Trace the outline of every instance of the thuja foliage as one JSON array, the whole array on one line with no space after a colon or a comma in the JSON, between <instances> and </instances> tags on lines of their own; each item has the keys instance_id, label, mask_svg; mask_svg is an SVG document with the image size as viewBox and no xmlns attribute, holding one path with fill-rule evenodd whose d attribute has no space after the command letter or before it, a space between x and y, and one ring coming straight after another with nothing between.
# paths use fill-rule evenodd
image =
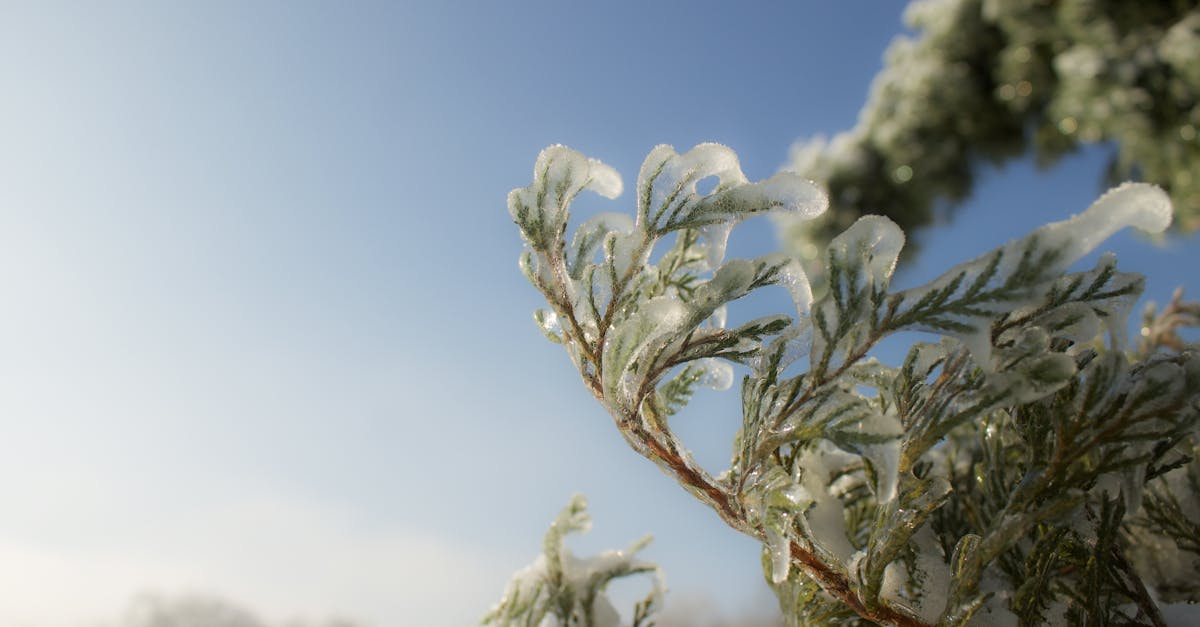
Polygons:
<instances>
[{"instance_id":1,"label":"thuja foliage","mask_svg":"<svg viewBox=\"0 0 1200 627\"><path fill-rule=\"evenodd\" d=\"M827 140L797 143L788 168L827 184L833 207L822 219L789 227L798 249L817 256L825 243L863 214L883 212L906 231L932 223L936 201L958 201L967 196L978 168L1034 150L1040 164L1049 164L1083 144L1111 142L1117 149L1108 171L1109 182L1130 179L1154 182L1167 190L1174 202L1177 226L1187 232L1200 228L1200 30L1200 7L1192 0L916 0L906 12L906 20L917 33L892 43L855 128Z\"/></svg>"},{"instance_id":2,"label":"thuja foliage","mask_svg":"<svg viewBox=\"0 0 1200 627\"><path fill-rule=\"evenodd\" d=\"M536 160L532 185L511 192L508 206L526 244L519 266L550 306L533 316L548 339L563 345L587 388L611 415L622 436L736 530L763 541L765 570L789 625L1163 624L1150 584L1164 600L1200 600L1200 467L1193 460L1200 407L1200 355L1174 331L1197 320L1197 308L1177 300L1149 318L1140 346L1132 349L1125 335L1131 308L1143 288L1142 276L1117 270L1114 257L1106 254L1089 270L1070 272L1071 265L1121 227L1161 232L1172 220L1169 196L1154 185L1126 184L1111 190L1080 215L1051 224L951 269L927 285L898 291L888 285L905 240L896 224L882 215L862 217L831 241L822 256L828 289L815 299L800 261L782 254L724 261L725 243L735 223L769 211L812 219L827 207L820 188L793 173L749 183L728 147L704 143L681 155L667 145L651 150L637 178L634 215L604 213L587 220L567 239L571 202L585 189L615 198L623 187L615 170L561 145L545 149ZM728 468L715 476L696 463L670 424L698 385L730 386L734 363L741 366L742 415ZM553 612L561 624L588 625L574 600L595 591L561 574L520 578L491 618L500 624L535 624ZM760 289L775 287L789 293L795 310L728 327L725 306ZM883 338L904 330L925 332L898 364L883 364L868 355ZM554 564L555 542L549 535L543 564ZM720 182L705 194L697 183L713 176Z\"/></svg>"}]
</instances>

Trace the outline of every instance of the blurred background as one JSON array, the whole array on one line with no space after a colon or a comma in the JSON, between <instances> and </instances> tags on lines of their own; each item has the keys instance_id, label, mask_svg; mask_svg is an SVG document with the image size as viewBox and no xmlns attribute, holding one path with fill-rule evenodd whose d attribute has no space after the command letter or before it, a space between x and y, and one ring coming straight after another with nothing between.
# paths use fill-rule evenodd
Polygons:
<instances>
[{"instance_id":1,"label":"blurred background","mask_svg":"<svg viewBox=\"0 0 1200 627\"><path fill-rule=\"evenodd\" d=\"M620 547L648 532L657 538L644 554L666 569L673 624L750 624L778 613L762 578L757 543L736 533L627 446L579 381L561 348L544 340L529 316L541 300L516 269L520 240L504 206L508 190L529 184L534 157L547 144L564 143L617 167L631 189L641 160L654 144L725 143L736 150L750 179L766 178L786 163L792 142L853 127L888 43L904 30L901 3L545 2L512 3L0 3L0 624L15 627L166 625L158 615L201 616L196 625L468 625L499 599L509 575L536 557L545 526L575 491L588 495L596 529L572 543L578 554ZM1040 225L1084 210L1104 188L1100 176L1114 148L1103 143L1078 151L1044 172L1030 158L983 170L963 210L919 235L923 250L896 279L908 287ZM1200 267L1195 238L1174 235L1157 244L1125 232L1100 248L1117 252L1123 268L1148 275L1147 297L1163 302ZM736 392L702 392L676 424L702 463L719 472L740 417ZM769 221L751 221L735 232L730 253L748 255L778 246ZM620 199L581 198L576 215L633 208L629 192ZM619 584L614 595L625 612L642 593L637 581Z\"/></svg>"}]
</instances>

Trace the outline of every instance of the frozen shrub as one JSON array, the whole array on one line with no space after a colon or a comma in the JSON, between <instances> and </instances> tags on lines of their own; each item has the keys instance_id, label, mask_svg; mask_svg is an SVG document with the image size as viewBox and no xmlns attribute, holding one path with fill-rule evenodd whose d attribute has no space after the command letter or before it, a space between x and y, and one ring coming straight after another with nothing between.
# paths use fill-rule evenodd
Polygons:
<instances>
[{"instance_id":1,"label":"frozen shrub","mask_svg":"<svg viewBox=\"0 0 1200 627\"><path fill-rule=\"evenodd\" d=\"M1111 190L1080 215L1051 224L951 269L927 285L896 292L888 285L906 238L886 216L864 216L830 241L823 254L825 293L815 298L799 261L778 252L752 259L723 259L729 231L743 219L768 212L813 219L828 206L822 190L802 177L787 172L758 183L747 181L732 150L707 143L681 154L666 145L651 150L637 178L634 215L600 214L566 237L571 203L585 189L615 198L623 187L613 169L561 145L545 149L536 161L532 184L509 194L509 210L526 244L519 266L549 304L533 318L547 338L563 345L583 380L633 448L671 475L734 529L762 541L766 574L789 624L1163 624L1147 581L1165 598L1198 601L1195 434L1200 407L1200 356L1174 330L1197 320L1195 307L1177 301L1149 319L1139 348L1132 350L1125 333L1132 305L1144 287L1140 275L1118 271L1113 255L1103 255L1093 269L1070 273L1071 265L1125 226L1161 233L1172 219L1168 194L1149 184L1125 184ZM593 567L561 556L561 533L575 528L583 505L573 504L547 536L546 556L517 578L491 620L499 624L606 625L617 619L579 603ZM730 387L741 366L742 417L728 469L715 477L697 464L671 427L671 417L687 405L696 386ZM795 308L727 329L725 305L770 285L787 290ZM888 335L914 329L940 338L913 344L902 363L887 365L870 358L871 348ZM1179 559L1164 564L1144 551L1174 546ZM717 176L716 188L701 194L696 183ZM521 600L534 610L512 610Z\"/></svg>"}]
</instances>

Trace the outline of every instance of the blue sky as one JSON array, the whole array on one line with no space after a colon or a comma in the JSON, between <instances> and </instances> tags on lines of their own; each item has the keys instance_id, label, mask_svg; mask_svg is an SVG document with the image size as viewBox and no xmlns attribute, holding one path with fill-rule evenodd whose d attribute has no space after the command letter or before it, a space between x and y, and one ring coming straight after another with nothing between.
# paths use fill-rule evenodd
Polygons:
<instances>
[{"instance_id":1,"label":"blue sky","mask_svg":"<svg viewBox=\"0 0 1200 627\"><path fill-rule=\"evenodd\" d=\"M646 554L664 565L676 599L708 595L729 614L765 601L755 542L737 536L657 470L630 451L578 381L560 348L543 341L529 318L539 299L516 270L519 237L504 208L507 190L529 184L534 157L548 143L565 143L618 168L629 184L651 146L719 141L736 149L750 178L766 178L782 165L793 140L851 127L887 44L901 29L899 3L546 3L212 3L6 4L0 17L0 284L6 295L0 316L0 490L7 511L0 521L0 624L20 626L78 625L114 617L138 591L215 594L238 601L269 617L344 615L375 625L471 623L498 598L509 573L535 556L545 525L573 491L590 496L597 528L574 545L582 552L620 546L649 531L658 537ZM1096 148L1042 174L1025 161L984 175L978 193L950 225L924 234L925 254L899 280L915 281L1042 224L1081 211L1097 194L1105 150ZM1199 265L1194 239L1158 248L1125 233L1112 240L1125 268L1150 275L1150 294L1161 301ZM703 462L720 464L738 419L735 394L710 393L679 428ZM775 246L768 223L735 234L735 253ZM627 198L581 200L580 212L628 208Z\"/></svg>"}]
</instances>

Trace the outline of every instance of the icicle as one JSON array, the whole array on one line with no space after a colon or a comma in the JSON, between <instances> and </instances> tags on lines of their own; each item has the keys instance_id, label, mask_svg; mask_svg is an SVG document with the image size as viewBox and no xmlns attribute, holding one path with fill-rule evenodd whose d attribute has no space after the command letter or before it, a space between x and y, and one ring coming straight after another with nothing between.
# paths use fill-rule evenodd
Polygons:
<instances>
[{"instance_id":1,"label":"icicle","mask_svg":"<svg viewBox=\"0 0 1200 627\"><path fill-rule=\"evenodd\" d=\"M787 289L793 300L799 318L803 320L808 319L813 299L810 283L801 263L797 259L792 259L778 271L777 283Z\"/></svg>"},{"instance_id":2,"label":"icicle","mask_svg":"<svg viewBox=\"0 0 1200 627\"><path fill-rule=\"evenodd\" d=\"M765 528L766 546L771 560L771 581L777 585L787 580L791 565L790 542L784 533L776 529L771 524ZM784 514L785 523L788 517Z\"/></svg>"},{"instance_id":3,"label":"icicle","mask_svg":"<svg viewBox=\"0 0 1200 627\"><path fill-rule=\"evenodd\" d=\"M798 516L807 539L829 554L843 561L849 560L855 549L847 535L844 508L840 500L830 493L829 478L857 461L857 457L839 450L830 443L822 441L817 446L802 453L796 467L803 470L800 482L811 501L811 505L806 505Z\"/></svg>"},{"instance_id":4,"label":"icicle","mask_svg":"<svg viewBox=\"0 0 1200 627\"><path fill-rule=\"evenodd\" d=\"M725 328L727 320L727 308L725 305L721 305L714 310L713 314L709 317L708 321L711 327L717 329L721 329Z\"/></svg>"},{"instance_id":5,"label":"icicle","mask_svg":"<svg viewBox=\"0 0 1200 627\"><path fill-rule=\"evenodd\" d=\"M1121 492L1124 502L1126 512L1131 515L1139 510L1143 499L1144 487L1146 481L1145 476L1146 465L1142 464L1136 464L1122 474L1122 481Z\"/></svg>"},{"instance_id":6,"label":"icicle","mask_svg":"<svg viewBox=\"0 0 1200 627\"><path fill-rule=\"evenodd\" d=\"M700 233L705 242L705 262L708 269L715 269L720 266L724 258L728 240L734 225L732 221L724 221L708 225L700 228Z\"/></svg>"},{"instance_id":7,"label":"icicle","mask_svg":"<svg viewBox=\"0 0 1200 627\"><path fill-rule=\"evenodd\" d=\"M888 503L896 496L898 479L898 468L900 452L899 438L885 443L863 446L861 450L864 458L871 464L874 476L873 485L877 501L881 503Z\"/></svg>"}]
</instances>

